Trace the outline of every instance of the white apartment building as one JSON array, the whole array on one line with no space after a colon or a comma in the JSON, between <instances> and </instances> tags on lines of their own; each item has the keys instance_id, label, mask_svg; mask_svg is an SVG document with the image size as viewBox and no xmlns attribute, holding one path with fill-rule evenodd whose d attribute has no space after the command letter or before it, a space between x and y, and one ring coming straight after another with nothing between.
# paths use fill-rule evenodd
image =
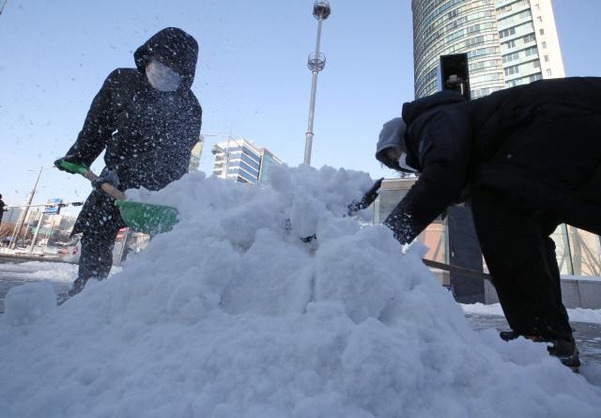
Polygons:
<instances>
[{"instance_id":1,"label":"white apartment building","mask_svg":"<svg viewBox=\"0 0 601 418\"><path fill-rule=\"evenodd\" d=\"M551 0L505 0L496 2L496 11L506 88L531 82L540 79L565 77L565 75L559 42L557 34Z\"/></svg>"},{"instance_id":2,"label":"white apartment building","mask_svg":"<svg viewBox=\"0 0 601 418\"><path fill-rule=\"evenodd\" d=\"M268 174L269 167L275 164L282 164L281 160L272 153L263 147L259 147L248 140L243 138L230 138L226 141L223 141L216 144L212 147L212 152L215 156L215 161L213 167L213 174L219 177L232 180L243 183L253 183L265 179Z\"/></svg>"}]
</instances>

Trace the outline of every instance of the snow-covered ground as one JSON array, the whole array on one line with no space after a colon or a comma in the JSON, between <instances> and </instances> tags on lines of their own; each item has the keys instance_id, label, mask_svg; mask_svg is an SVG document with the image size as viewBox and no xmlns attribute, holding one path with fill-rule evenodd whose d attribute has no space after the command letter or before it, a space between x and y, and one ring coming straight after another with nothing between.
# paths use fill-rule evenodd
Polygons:
<instances>
[{"instance_id":1,"label":"snow-covered ground","mask_svg":"<svg viewBox=\"0 0 601 418\"><path fill-rule=\"evenodd\" d=\"M577 308L568 310L570 321L577 322L584 322L588 323L601 324L601 310L595 309L590 309ZM470 314L493 315L504 316L501 307L498 303L494 304L486 305L479 303L473 304L462 304L461 306L464 312Z\"/></svg>"},{"instance_id":2,"label":"snow-covered ground","mask_svg":"<svg viewBox=\"0 0 601 418\"><path fill-rule=\"evenodd\" d=\"M382 226L360 228L355 220L346 216L347 203L360 197L373 183L365 173L303 166L293 169L274 167L270 186L245 186L193 173L158 194L130 193L130 198L177 206L181 220L173 231L155 237L146 250L129 258L108 280L90 283L83 293L57 308L53 286L47 281L15 287L8 293L0 326L0 417L391 417L598 417L601 405L600 366L589 364L585 374L575 374L547 354L545 346L520 339L510 343L501 342L495 330L473 331L463 312L491 314L498 306L458 305L420 260L421 249L416 246L403 255L388 229ZM580 315L588 321L599 321L598 311L571 310L569 315ZM63 265L56 274L72 281L75 266ZM299 239L316 233L319 240L306 244Z\"/></svg>"}]
</instances>

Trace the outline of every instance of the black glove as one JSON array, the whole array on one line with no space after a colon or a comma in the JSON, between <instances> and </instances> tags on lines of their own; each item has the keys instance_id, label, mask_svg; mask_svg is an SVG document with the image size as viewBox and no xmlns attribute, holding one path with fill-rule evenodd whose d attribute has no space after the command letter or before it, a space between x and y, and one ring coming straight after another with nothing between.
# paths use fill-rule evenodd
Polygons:
<instances>
[{"instance_id":1,"label":"black glove","mask_svg":"<svg viewBox=\"0 0 601 418\"><path fill-rule=\"evenodd\" d=\"M58 159L54 162L54 166L60 170L63 171L67 172L71 174L77 174L77 173L62 166L62 162L64 161L70 163L78 165L81 165L81 163L75 160L73 155L66 155L63 157Z\"/></svg>"},{"instance_id":2,"label":"black glove","mask_svg":"<svg viewBox=\"0 0 601 418\"><path fill-rule=\"evenodd\" d=\"M300 238L303 243L308 243L312 242L312 241L317 239L317 238L316 234L312 234L312 235Z\"/></svg>"},{"instance_id":3,"label":"black glove","mask_svg":"<svg viewBox=\"0 0 601 418\"><path fill-rule=\"evenodd\" d=\"M353 202L348 206L349 214L365 209L371 205L375 200L378 196L378 190L380 189L382 182L384 178L380 178L380 179L376 181L372 187L366 192L360 202Z\"/></svg>"},{"instance_id":4,"label":"black glove","mask_svg":"<svg viewBox=\"0 0 601 418\"><path fill-rule=\"evenodd\" d=\"M117 188L120 183L118 175L116 170L111 170L105 167L100 174L96 180L92 181L92 185L94 189L102 193L104 193L101 187L103 183L107 183Z\"/></svg>"},{"instance_id":5,"label":"black glove","mask_svg":"<svg viewBox=\"0 0 601 418\"><path fill-rule=\"evenodd\" d=\"M383 224L392 230L395 238L402 244L409 244L424 230L427 225L423 225L417 221L415 219L410 213L406 211L406 206L402 200L387 217Z\"/></svg>"}]
</instances>

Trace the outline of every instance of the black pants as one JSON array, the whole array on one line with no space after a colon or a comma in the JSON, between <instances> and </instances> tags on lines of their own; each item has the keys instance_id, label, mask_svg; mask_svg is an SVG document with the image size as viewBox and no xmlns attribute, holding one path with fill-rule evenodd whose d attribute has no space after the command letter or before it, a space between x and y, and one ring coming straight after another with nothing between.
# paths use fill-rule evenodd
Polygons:
<instances>
[{"instance_id":1,"label":"black pants","mask_svg":"<svg viewBox=\"0 0 601 418\"><path fill-rule=\"evenodd\" d=\"M555 245L550 236L560 222L550 216L524 208L514 201L510 201L503 193L486 188L475 189L472 195L472 212L477 233L485 260L495 285L504 314L511 328L518 333L529 334L534 333L549 339L571 339L572 333L567 313L561 299L560 275L555 252Z\"/></svg>"},{"instance_id":2,"label":"black pants","mask_svg":"<svg viewBox=\"0 0 601 418\"><path fill-rule=\"evenodd\" d=\"M107 228L102 230L92 231L83 234L81 241L81 254L79 264L78 279L82 279L86 280L92 277L102 279L107 277L111 268L113 260L112 256L114 244L118 229L111 228Z\"/></svg>"},{"instance_id":3,"label":"black pants","mask_svg":"<svg viewBox=\"0 0 601 418\"><path fill-rule=\"evenodd\" d=\"M108 277L112 264L112 255L115 239L120 228L125 226L112 199L101 193L93 191L86 201L74 227L74 233L82 233L78 277L73 286L73 294L81 291L89 278L93 277L101 279Z\"/></svg>"}]
</instances>

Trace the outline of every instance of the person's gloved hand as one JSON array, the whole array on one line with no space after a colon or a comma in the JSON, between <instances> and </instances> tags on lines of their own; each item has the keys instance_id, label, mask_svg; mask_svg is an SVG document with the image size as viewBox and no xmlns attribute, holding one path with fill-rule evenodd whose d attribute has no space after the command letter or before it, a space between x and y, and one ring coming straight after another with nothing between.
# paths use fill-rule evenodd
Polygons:
<instances>
[{"instance_id":1,"label":"person's gloved hand","mask_svg":"<svg viewBox=\"0 0 601 418\"><path fill-rule=\"evenodd\" d=\"M58 159L54 161L54 166L60 170L72 174L77 174L77 172L71 170L63 166L62 163L64 161L72 164L81 165L81 163L77 161L74 160L74 156L72 155L65 155L65 156Z\"/></svg>"},{"instance_id":2,"label":"person's gloved hand","mask_svg":"<svg viewBox=\"0 0 601 418\"><path fill-rule=\"evenodd\" d=\"M100 174L96 180L92 181L92 185L94 189L102 193L104 193L101 186L106 183L110 184L116 188L118 188L120 181L116 170L111 170L107 167L105 167Z\"/></svg>"},{"instance_id":3,"label":"person's gloved hand","mask_svg":"<svg viewBox=\"0 0 601 418\"><path fill-rule=\"evenodd\" d=\"M378 190L380 189L382 182L384 178L379 178L374 184L364 195L360 202L353 202L348 206L350 215L354 212L368 208L375 200L378 196Z\"/></svg>"},{"instance_id":4,"label":"person's gloved hand","mask_svg":"<svg viewBox=\"0 0 601 418\"><path fill-rule=\"evenodd\" d=\"M415 218L408 209L408 203L403 199L393 210L384 221L383 224L392 230L395 238L403 245L409 244L425 229L427 225L422 224L417 220Z\"/></svg>"}]
</instances>

